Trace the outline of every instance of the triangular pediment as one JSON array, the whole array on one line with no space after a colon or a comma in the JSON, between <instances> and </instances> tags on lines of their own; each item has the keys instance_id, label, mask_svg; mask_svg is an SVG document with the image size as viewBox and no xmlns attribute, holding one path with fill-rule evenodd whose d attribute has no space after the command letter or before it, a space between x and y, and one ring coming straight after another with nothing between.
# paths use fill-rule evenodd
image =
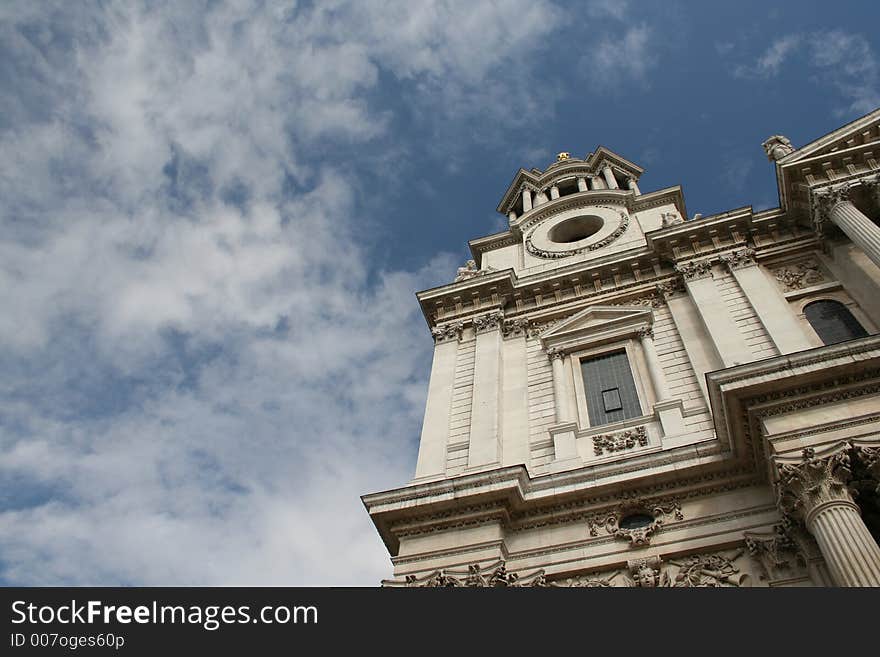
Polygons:
<instances>
[{"instance_id":1,"label":"triangular pediment","mask_svg":"<svg viewBox=\"0 0 880 657\"><path fill-rule=\"evenodd\" d=\"M653 314L650 308L642 306L608 306L598 305L589 307L558 323L542 334L541 340L545 347L560 345L569 345L586 341L634 332L641 327L653 324Z\"/></svg>"},{"instance_id":2,"label":"triangular pediment","mask_svg":"<svg viewBox=\"0 0 880 657\"><path fill-rule=\"evenodd\" d=\"M799 148L779 161L782 166L808 159L828 155L868 143L872 143L878 141L878 127L880 127L880 108L871 112Z\"/></svg>"}]
</instances>

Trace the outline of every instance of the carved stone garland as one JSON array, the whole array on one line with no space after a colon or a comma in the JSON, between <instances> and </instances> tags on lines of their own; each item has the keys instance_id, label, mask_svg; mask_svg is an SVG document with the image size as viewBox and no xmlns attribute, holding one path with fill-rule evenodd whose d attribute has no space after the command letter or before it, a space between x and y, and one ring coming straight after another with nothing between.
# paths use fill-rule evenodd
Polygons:
<instances>
[{"instance_id":1,"label":"carved stone garland","mask_svg":"<svg viewBox=\"0 0 880 657\"><path fill-rule=\"evenodd\" d=\"M624 431L611 434L604 434L593 436L594 453L598 456L607 451L612 453L632 449L637 446L647 446L648 440L646 427L643 425Z\"/></svg>"}]
</instances>

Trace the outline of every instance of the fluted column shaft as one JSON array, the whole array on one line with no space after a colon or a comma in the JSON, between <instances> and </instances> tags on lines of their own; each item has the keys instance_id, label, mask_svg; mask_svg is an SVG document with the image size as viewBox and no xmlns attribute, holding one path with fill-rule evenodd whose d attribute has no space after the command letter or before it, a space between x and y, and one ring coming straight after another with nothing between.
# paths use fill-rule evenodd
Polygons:
<instances>
[{"instance_id":1,"label":"fluted column shaft","mask_svg":"<svg viewBox=\"0 0 880 657\"><path fill-rule=\"evenodd\" d=\"M803 461L798 464L783 464L779 466L779 502L781 511L802 519L808 531L815 537L835 584L844 587L865 586L880 587L880 548L871 536L847 487L851 474L849 447L844 444L844 449L823 458L816 458L813 449L805 448Z\"/></svg>"},{"instance_id":2,"label":"fluted column shaft","mask_svg":"<svg viewBox=\"0 0 880 657\"><path fill-rule=\"evenodd\" d=\"M807 522L807 528L814 536L836 583L840 586L852 587L865 586L880 587L880 549L869 532L860 515L858 507L853 502L839 501L826 503L817 507Z\"/></svg>"},{"instance_id":3,"label":"fluted column shaft","mask_svg":"<svg viewBox=\"0 0 880 657\"><path fill-rule=\"evenodd\" d=\"M814 191L814 219L819 226L826 218L839 227L844 234L856 245L861 249L870 260L880 268L880 227L858 209L850 200L852 183L847 183L840 186ZM861 183L869 187L877 183L872 180L866 180Z\"/></svg>"}]
</instances>

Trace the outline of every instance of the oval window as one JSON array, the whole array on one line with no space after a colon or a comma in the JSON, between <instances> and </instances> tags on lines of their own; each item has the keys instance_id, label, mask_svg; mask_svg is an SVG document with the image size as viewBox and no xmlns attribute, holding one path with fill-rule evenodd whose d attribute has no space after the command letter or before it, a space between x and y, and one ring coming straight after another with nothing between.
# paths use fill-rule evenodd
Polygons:
<instances>
[{"instance_id":1,"label":"oval window","mask_svg":"<svg viewBox=\"0 0 880 657\"><path fill-rule=\"evenodd\" d=\"M549 240L556 243L573 243L587 238L598 232L602 227L604 223L600 217L594 216L580 216L566 220L551 228L547 235Z\"/></svg>"},{"instance_id":2,"label":"oval window","mask_svg":"<svg viewBox=\"0 0 880 657\"><path fill-rule=\"evenodd\" d=\"M654 517L645 513L635 513L625 517L619 521L618 526L622 529L627 529L631 530L644 528L649 526L656 521Z\"/></svg>"}]
</instances>

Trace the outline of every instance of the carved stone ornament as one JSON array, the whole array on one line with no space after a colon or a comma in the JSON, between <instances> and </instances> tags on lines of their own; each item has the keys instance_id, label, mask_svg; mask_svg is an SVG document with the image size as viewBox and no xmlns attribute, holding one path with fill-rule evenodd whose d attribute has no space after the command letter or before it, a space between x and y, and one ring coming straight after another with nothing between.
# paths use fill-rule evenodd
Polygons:
<instances>
[{"instance_id":1,"label":"carved stone ornament","mask_svg":"<svg viewBox=\"0 0 880 657\"><path fill-rule=\"evenodd\" d=\"M458 282L485 275L496 271L492 268L488 267L485 269L478 269L475 260L471 259L466 262L465 266L458 268L454 282Z\"/></svg>"},{"instance_id":2,"label":"carved stone ornament","mask_svg":"<svg viewBox=\"0 0 880 657\"><path fill-rule=\"evenodd\" d=\"M498 330L500 327L501 321L503 317L501 313L495 312L475 317L474 316L473 323L474 329L478 334L493 330Z\"/></svg>"},{"instance_id":3,"label":"carved stone ornament","mask_svg":"<svg viewBox=\"0 0 880 657\"><path fill-rule=\"evenodd\" d=\"M762 144L769 161L776 161L780 160L791 153L795 150L791 142L787 137L780 135L773 135L763 142Z\"/></svg>"},{"instance_id":4,"label":"carved stone ornament","mask_svg":"<svg viewBox=\"0 0 880 657\"><path fill-rule=\"evenodd\" d=\"M700 261L692 261L680 264L675 264L675 270L683 276L686 281L696 280L712 276L712 265L710 261L706 260Z\"/></svg>"},{"instance_id":5,"label":"carved stone ornament","mask_svg":"<svg viewBox=\"0 0 880 657\"><path fill-rule=\"evenodd\" d=\"M467 570L446 569L436 571L420 578L413 575L406 576L404 580L384 580L381 586L390 588L399 587L425 587L429 588L450 587L491 588L508 587L543 587L548 585L543 569L532 572L528 575L522 576L507 571L505 560L500 560L482 569L479 564L470 564Z\"/></svg>"},{"instance_id":6,"label":"carved stone ornament","mask_svg":"<svg viewBox=\"0 0 880 657\"><path fill-rule=\"evenodd\" d=\"M525 241L526 250L531 254L541 258L556 259L567 257L580 253L592 251L605 247L612 243L625 233L628 227L630 219L628 213L619 211L620 221L617 227L611 234L597 242L593 243L581 248L556 251L549 251L535 246L532 241L532 233L527 237Z\"/></svg>"},{"instance_id":7,"label":"carved stone ornament","mask_svg":"<svg viewBox=\"0 0 880 657\"><path fill-rule=\"evenodd\" d=\"M745 550L740 549L730 556L719 554L697 555L681 560L669 560L669 564L678 567L678 571L675 575L670 577L671 586L676 587L740 587L746 585L748 581L748 575L742 572L733 563L742 556Z\"/></svg>"},{"instance_id":8,"label":"carved stone ornament","mask_svg":"<svg viewBox=\"0 0 880 657\"><path fill-rule=\"evenodd\" d=\"M756 533L748 532L744 533L748 553L761 569L762 579L771 580L791 575L797 563L797 547L784 525L775 525L773 533Z\"/></svg>"},{"instance_id":9,"label":"carved stone ornament","mask_svg":"<svg viewBox=\"0 0 880 657\"><path fill-rule=\"evenodd\" d=\"M556 360L560 360L564 359L565 355L565 351L560 348L552 347L547 349L547 353L548 357L551 361Z\"/></svg>"},{"instance_id":10,"label":"carved stone ornament","mask_svg":"<svg viewBox=\"0 0 880 657\"><path fill-rule=\"evenodd\" d=\"M740 548L732 552L693 555L685 558L663 560L656 556L628 561L628 576L624 578L624 586L647 588L672 587L676 588L709 587L717 588L724 587L741 587L749 585L749 575L736 566L735 562L744 554L745 550Z\"/></svg>"},{"instance_id":11,"label":"carved stone ornament","mask_svg":"<svg viewBox=\"0 0 880 657\"><path fill-rule=\"evenodd\" d=\"M649 503L637 499L623 503L612 513L590 522L590 534L594 536L598 534L598 524L604 525L605 532L616 537L630 542L630 547L641 547L649 545L653 534L657 532L663 524L665 517L672 516L677 520L683 520L683 516L680 504L675 500L662 501ZM644 518L644 523L628 525L627 520L636 517Z\"/></svg>"},{"instance_id":12,"label":"carved stone ornament","mask_svg":"<svg viewBox=\"0 0 880 657\"><path fill-rule=\"evenodd\" d=\"M852 469L849 451L851 447L848 443L844 443L841 450L818 459L813 448L803 449L803 461L798 464L778 464L779 479L777 483L778 505L783 512L803 520L809 518L811 512L821 504L834 501L854 503L848 485L852 475Z\"/></svg>"},{"instance_id":13,"label":"carved stone ornament","mask_svg":"<svg viewBox=\"0 0 880 657\"><path fill-rule=\"evenodd\" d=\"M864 178L860 180L861 183L869 192L874 197L875 203L880 204L880 176L873 176L875 177Z\"/></svg>"},{"instance_id":14,"label":"carved stone ornament","mask_svg":"<svg viewBox=\"0 0 880 657\"><path fill-rule=\"evenodd\" d=\"M659 298L665 300L676 294L684 291L684 286L682 277L678 276L657 284L656 288Z\"/></svg>"},{"instance_id":15,"label":"carved stone ornament","mask_svg":"<svg viewBox=\"0 0 880 657\"><path fill-rule=\"evenodd\" d=\"M522 336L526 334L529 326L529 321L524 318L516 318L512 319L504 319L502 323L502 333L505 338Z\"/></svg>"},{"instance_id":16,"label":"carved stone ornament","mask_svg":"<svg viewBox=\"0 0 880 657\"><path fill-rule=\"evenodd\" d=\"M733 251L720 257L720 259L732 270L751 266L756 264L755 259L755 250L749 247L745 247Z\"/></svg>"},{"instance_id":17,"label":"carved stone ornament","mask_svg":"<svg viewBox=\"0 0 880 657\"><path fill-rule=\"evenodd\" d=\"M784 292L795 291L821 283L826 281L827 279L818 262L814 258L797 263L785 265L773 270L773 274L781 286Z\"/></svg>"},{"instance_id":18,"label":"carved stone ornament","mask_svg":"<svg viewBox=\"0 0 880 657\"><path fill-rule=\"evenodd\" d=\"M821 188L814 191L812 195L813 216L814 222L820 229L825 220L830 220L831 214L835 206L841 203L847 202L851 200L851 190L854 183L845 183L837 186Z\"/></svg>"},{"instance_id":19,"label":"carved stone ornament","mask_svg":"<svg viewBox=\"0 0 880 657\"><path fill-rule=\"evenodd\" d=\"M452 322L450 323L433 327L431 330L435 343L440 343L452 340L460 340L464 326L463 322Z\"/></svg>"},{"instance_id":20,"label":"carved stone ornament","mask_svg":"<svg viewBox=\"0 0 880 657\"><path fill-rule=\"evenodd\" d=\"M653 339L654 335L653 326L643 326L638 329L637 333L638 339Z\"/></svg>"},{"instance_id":21,"label":"carved stone ornament","mask_svg":"<svg viewBox=\"0 0 880 657\"><path fill-rule=\"evenodd\" d=\"M661 213L661 224L663 228L684 223L684 219L676 212L667 212Z\"/></svg>"},{"instance_id":22,"label":"carved stone ornament","mask_svg":"<svg viewBox=\"0 0 880 657\"><path fill-rule=\"evenodd\" d=\"M597 435L592 437L595 455L602 455L605 451L613 453L634 448L636 445L641 446L647 446L648 442L647 430L645 426L639 426L632 429L616 433Z\"/></svg>"}]
</instances>

